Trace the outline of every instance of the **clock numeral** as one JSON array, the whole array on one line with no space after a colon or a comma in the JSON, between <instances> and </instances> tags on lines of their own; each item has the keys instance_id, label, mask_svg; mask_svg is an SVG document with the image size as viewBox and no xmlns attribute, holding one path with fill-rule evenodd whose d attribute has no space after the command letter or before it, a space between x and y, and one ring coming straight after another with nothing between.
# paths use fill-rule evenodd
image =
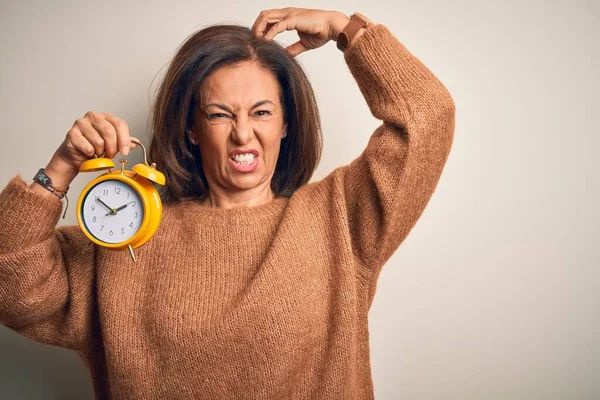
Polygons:
<instances>
[{"instance_id":1,"label":"clock numeral","mask_svg":"<svg viewBox=\"0 0 600 400\"><path fill-rule=\"evenodd\" d=\"M121 234L125 234L125 229L123 228L121 228Z\"/></svg>"},{"instance_id":2,"label":"clock numeral","mask_svg":"<svg viewBox=\"0 0 600 400\"><path fill-rule=\"evenodd\" d=\"M94 211L95 210L95 206L93 204L91 207L91 211Z\"/></svg>"},{"instance_id":3,"label":"clock numeral","mask_svg":"<svg viewBox=\"0 0 600 400\"><path fill-rule=\"evenodd\" d=\"M103 195L108 196L109 194L109 193L108 189L104 189L103 191Z\"/></svg>"},{"instance_id":4,"label":"clock numeral","mask_svg":"<svg viewBox=\"0 0 600 400\"><path fill-rule=\"evenodd\" d=\"M114 190L115 194L120 194L121 190L121 188L115 187Z\"/></svg>"},{"instance_id":5,"label":"clock numeral","mask_svg":"<svg viewBox=\"0 0 600 400\"><path fill-rule=\"evenodd\" d=\"M129 225L129 227L133 227L133 223L132 221Z\"/></svg>"},{"instance_id":6,"label":"clock numeral","mask_svg":"<svg viewBox=\"0 0 600 400\"><path fill-rule=\"evenodd\" d=\"M132 207L135 207L137 202L135 201L132 202Z\"/></svg>"},{"instance_id":7,"label":"clock numeral","mask_svg":"<svg viewBox=\"0 0 600 400\"><path fill-rule=\"evenodd\" d=\"M109 233L110 237L111 236L113 235L113 231L111 230Z\"/></svg>"},{"instance_id":8,"label":"clock numeral","mask_svg":"<svg viewBox=\"0 0 600 400\"><path fill-rule=\"evenodd\" d=\"M138 212L135 212L134 214L134 218L138 218Z\"/></svg>"},{"instance_id":9,"label":"clock numeral","mask_svg":"<svg viewBox=\"0 0 600 400\"><path fill-rule=\"evenodd\" d=\"M128 191L127 193L127 198L131 197L130 196L130 194Z\"/></svg>"},{"instance_id":10,"label":"clock numeral","mask_svg":"<svg viewBox=\"0 0 600 400\"><path fill-rule=\"evenodd\" d=\"M101 225L100 231L102 231L104 226L105 225Z\"/></svg>"},{"instance_id":11,"label":"clock numeral","mask_svg":"<svg viewBox=\"0 0 600 400\"><path fill-rule=\"evenodd\" d=\"M95 223L97 219L95 215L92 220L92 222L94 222Z\"/></svg>"}]
</instances>

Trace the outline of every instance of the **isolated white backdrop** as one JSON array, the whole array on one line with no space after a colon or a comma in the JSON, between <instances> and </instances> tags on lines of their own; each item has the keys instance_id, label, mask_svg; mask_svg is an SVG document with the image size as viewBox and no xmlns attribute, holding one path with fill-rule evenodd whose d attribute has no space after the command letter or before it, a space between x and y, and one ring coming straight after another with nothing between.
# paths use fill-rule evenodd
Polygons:
<instances>
[{"instance_id":1,"label":"isolated white backdrop","mask_svg":"<svg viewBox=\"0 0 600 400\"><path fill-rule=\"evenodd\" d=\"M454 145L438 188L418 224L382 271L370 318L372 368L376 399L600 399L599 299L596 288L600 282L599 227L600 187L598 153L600 146L599 111L600 7L595 1L353 1L243 2L237 1L8 1L0 1L0 183L3 187L17 172L29 180L40 167L44 167L74 121L90 110L112 112L128 121L133 134L148 143L148 108L161 71L182 41L194 31L214 22L236 22L250 27L261 10L288 6L362 12L375 22L382 23L438 76L452 94L458 109ZM299 56L312 82L323 119L324 155L314 180L357 157L380 122L373 117L334 42ZM74 353L34 343L0 326L0 399L83 399L92 397L87 371ZM79 175L70 190L72 200L93 176ZM296 32L289 32L275 38L287 45L296 40ZM62 224L76 224L73 204Z\"/></svg>"}]
</instances>

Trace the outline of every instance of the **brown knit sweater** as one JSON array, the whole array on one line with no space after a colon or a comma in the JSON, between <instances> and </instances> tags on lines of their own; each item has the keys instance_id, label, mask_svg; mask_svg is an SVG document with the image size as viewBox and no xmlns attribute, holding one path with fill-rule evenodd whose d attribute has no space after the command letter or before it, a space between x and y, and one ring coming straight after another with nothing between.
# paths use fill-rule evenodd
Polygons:
<instances>
[{"instance_id":1,"label":"brown knit sweater","mask_svg":"<svg viewBox=\"0 0 600 400\"><path fill-rule=\"evenodd\" d=\"M247 208L222 209L202 207L194 200L165 207L159 231L149 242L135 251L139 262L134 263L127 252L110 251L91 244L77 226L55 227L61 215L61 203L53 196L45 197L31 190L19 174L0 192L0 322L33 340L76 350L89 367L97 399L373 399L367 317L381 268L415 225L432 195L443 170L453 139L455 109L451 97L441 82L380 23L366 31L344 57L373 115L384 122L374 131L364 152L348 165L337 168L322 180L304 185L290 198L277 198L268 204Z\"/></svg>"}]
</instances>

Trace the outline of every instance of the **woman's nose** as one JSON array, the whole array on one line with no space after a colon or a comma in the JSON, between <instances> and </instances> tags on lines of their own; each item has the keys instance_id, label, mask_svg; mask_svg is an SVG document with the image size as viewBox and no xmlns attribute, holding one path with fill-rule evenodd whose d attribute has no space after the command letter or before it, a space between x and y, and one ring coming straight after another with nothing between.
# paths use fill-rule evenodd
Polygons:
<instances>
[{"instance_id":1,"label":"woman's nose","mask_svg":"<svg viewBox=\"0 0 600 400\"><path fill-rule=\"evenodd\" d=\"M248 118L237 118L232 120L232 129L231 136L234 141L240 144L244 144L249 142L253 138L254 134L254 128Z\"/></svg>"}]
</instances>

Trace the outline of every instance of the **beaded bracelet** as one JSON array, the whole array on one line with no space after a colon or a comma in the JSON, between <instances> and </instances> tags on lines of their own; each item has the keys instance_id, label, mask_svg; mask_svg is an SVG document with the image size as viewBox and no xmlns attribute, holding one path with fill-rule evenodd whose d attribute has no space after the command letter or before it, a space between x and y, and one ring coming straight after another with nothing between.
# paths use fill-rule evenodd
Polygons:
<instances>
[{"instance_id":1,"label":"beaded bracelet","mask_svg":"<svg viewBox=\"0 0 600 400\"><path fill-rule=\"evenodd\" d=\"M52 181L46 174L43 168L40 168L36 174L33 178L33 181L37 183L47 190L54 194L61 200L64 198L66 201L66 206L63 215L64 220L68 206L68 199L66 195L70 187L70 186L63 191L58 190L53 186Z\"/></svg>"}]
</instances>

